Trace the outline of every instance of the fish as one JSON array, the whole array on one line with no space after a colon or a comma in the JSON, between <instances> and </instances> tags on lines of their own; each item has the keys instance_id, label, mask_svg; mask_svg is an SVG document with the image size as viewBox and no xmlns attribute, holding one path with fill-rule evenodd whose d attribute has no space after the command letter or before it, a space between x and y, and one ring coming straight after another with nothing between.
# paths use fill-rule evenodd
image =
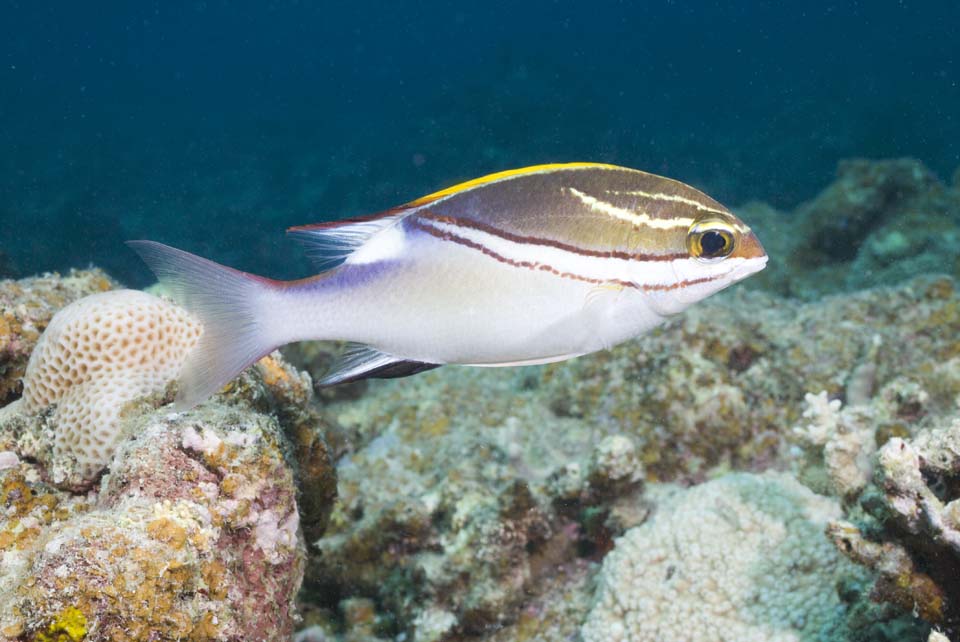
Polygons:
<instances>
[{"instance_id":1,"label":"fish","mask_svg":"<svg viewBox=\"0 0 960 642\"><path fill-rule=\"evenodd\" d=\"M294 281L280 281L236 270L155 241L128 241L173 297L204 325L200 341L181 369L175 408L184 411L204 401L259 358L288 343L316 339L347 341L350 347L319 383L326 386L372 377L403 377L444 365L495 367L548 364L603 350L647 332L697 302L763 269L768 257L753 231L732 212L699 190L675 180L633 169L600 163L557 163L504 171L455 185L377 214L290 228L288 234L305 245L320 273Z\"/></svg>"}]
</instances>

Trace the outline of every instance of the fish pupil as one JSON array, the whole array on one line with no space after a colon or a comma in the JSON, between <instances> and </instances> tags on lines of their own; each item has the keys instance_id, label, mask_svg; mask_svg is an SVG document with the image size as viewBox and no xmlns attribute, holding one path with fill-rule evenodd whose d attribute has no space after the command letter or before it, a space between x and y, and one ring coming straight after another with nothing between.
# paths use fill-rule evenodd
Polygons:
<instances>
[{"instance_id":1,"label":"fish pupil","mask_svg":"<svg viewBox=\"0 0 960 642\"><path fill-rule=\"evenodd\" d=\"M714 231L707 231L701 236L700 243L703 256L708 257L714 257L722 254L725 249L727 244L727 240L721 233Z\"/></svg>"}]
</instances>

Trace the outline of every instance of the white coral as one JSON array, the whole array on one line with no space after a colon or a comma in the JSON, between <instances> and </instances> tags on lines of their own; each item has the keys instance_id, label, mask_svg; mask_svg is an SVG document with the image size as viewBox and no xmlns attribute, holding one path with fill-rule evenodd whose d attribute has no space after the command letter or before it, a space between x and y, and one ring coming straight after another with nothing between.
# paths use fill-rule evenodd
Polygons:
<instances>
[{"instance_id":1,"label":"white coral","mask_svg":"<svg viewBox=\"0 0 960 642\"><path fill-rule=\"evenodd\" d=\"M22 411L36 413L51 405L57 405L51 421L55 429L53 449L55 459L69 461L81 477L92 476L107 463L119 438L120 417L126 403L160 391L178 377L183 361L200 337L201 327L180 308L160 298L136 290L118 290L88 296L69 305L55 315L32 353L24 379Z\"/></svg>"},{"instance_id":2,"label":"white coral","mask_svg":"<svg viewBox=\"0 0 960 642\"><path fill-rule=\"evenodd\" d=\"M831 491L840 496L852 496L859 492L868 482L872 469L870 458L875 449L875 425L872 408L861 404L855 404L843 410L839 400L830 400L823 390L818 394L806 393L805 398L805 407L801 416L808 421L795 427L793 431L819 459L821 457L829 478Z\"/></svg>"},{"instance_id":3,"label":"white coral","mask_svg":"<svg viewBox=\"0 0 960 642\"><path fill-rule=\"evenodd\" d=\"M830 400L826 391L822 391L818 394L806 393L804 397L805 407L801 416L809 421L805 424L795 427L793 432L809 443L816 446L823 446L835 435L838 429L841 401L837 399Z\"/></svg>"},{"instance_id":4,"label":"white coral","mask_svg":"<svg viewBox=\"0 0 960 642\"><path fill-rule=\"evenodd\" d=\"M584 642L619 642L649 640L710 642L723 640L785 642L812 639L843 626L843 606L834 588L840 578L860 572L839 556L822 532L827 521L842 514L836 502L813 493L788 476L777 474L733 474L679 493L665 501L651 521L627 532L604 561L597 600L582 630Z\"/></svg>"}]
</instances>

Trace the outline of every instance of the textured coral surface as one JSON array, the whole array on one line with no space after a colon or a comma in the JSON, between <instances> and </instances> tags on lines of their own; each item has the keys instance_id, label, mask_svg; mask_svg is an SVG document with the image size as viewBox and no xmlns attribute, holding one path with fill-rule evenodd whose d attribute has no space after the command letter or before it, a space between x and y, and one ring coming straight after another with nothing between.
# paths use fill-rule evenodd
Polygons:
<instances>
[{"instance_id":1,"label":"textured coral surface","mask_svg":"<svg viewBox=\"0 0 960 642\"><path fill-rule=\"evenodd\" d=\"M34 346L55 313L69 303L86 295L113 289L116 285L101 270L72 271L68 276L48 275L17 280L0 280L0 405L7 403L20 394L22 387L20 379L23 375Z\"/></svg>"},{"instance_id":2,"label":"textured coral surface","mask_svg":"<svg viewBox=\"0 0 960 642\"><path fill-rule=\"evenodd\" d=\"M167 301L136 290L115 290L81 298L65 307L54 316L33 351L25 373L21 408L25 413L36 414L55 404L49 423L55 426L49 457L59 465L56 483L80 484L90 479L108 462L121 435L121 416L127 405L148 395L160 393L175 380L186 357L199 339L201 328L182 309Z\"/></svg>"},{"instance_id":3,"label":"textured coral surface","mask_svg":"<svg viewBox=\"0 0 960 642\"><path fill-rule=\"evenodd\" d=\"M845 638L846 610L838 592L827 587L860 580L863 574L841 556L821 534L828 520L839 517L841 510L838 502L815 494L788 475L732 474L678 493L661 501L654 516L646 523L627 532L604 561L596 602L582 630L584 642L624 642L631 640L686 641L798 642L821 636L827 639Z\"/></svg>"},{"instance_id":4,"label":"textured coral surface","mask_svg":"<svg viewBox=\"0 0 960 642\"><path fill-rule=\"evenodd\" d=\"M171 383L183 357L196 339L197 329L179 308L155 297L134 291L113 291L65 307L35 348L23 397L0 411L0 640L277 640L289 638L299 617L296 599L305 566L304 530L318 537L327 522L337 483L324 437L329 425L314 402L310 378L289 366L277 355L265 357L204 406L188 413L172 414L156 407L172 397ZM114 439L97 465L107 471L79 491L70 484L51 485L57 470L77 459L70 431L110 431ZM2 286L23 293L23 309L32 309L27 280ZM98 379L109 382L111 394L98 396L85 385ZM90 413L67 413L71 403L89 406ZM299 488L310 495L298 506Z\"/></svg>"}]
</instances>

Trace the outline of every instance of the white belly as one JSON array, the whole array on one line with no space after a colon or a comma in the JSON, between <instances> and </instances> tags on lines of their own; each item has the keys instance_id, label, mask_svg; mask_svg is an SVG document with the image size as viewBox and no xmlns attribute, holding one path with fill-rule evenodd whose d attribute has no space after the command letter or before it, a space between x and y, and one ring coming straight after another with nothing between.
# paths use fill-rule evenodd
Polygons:
<instances>
[{"instance_id":1,"label":"white belly","mask_svg":"<svg viewBox=\"0 0 960 642\"><path fill-rule=\"evenodd\" d=\"M401 258L377 264L344 265L307 307L301 299L300 323L306 325L296 338L334 338L360 342L396 356L425 362L482 365L509 365L559 360L609 347L658 325L664 318L648 309L641 293L630 288L617 290L540 270L508 264L469 247L426 236L416 238Z\"/></svg>"}]
</instances>

